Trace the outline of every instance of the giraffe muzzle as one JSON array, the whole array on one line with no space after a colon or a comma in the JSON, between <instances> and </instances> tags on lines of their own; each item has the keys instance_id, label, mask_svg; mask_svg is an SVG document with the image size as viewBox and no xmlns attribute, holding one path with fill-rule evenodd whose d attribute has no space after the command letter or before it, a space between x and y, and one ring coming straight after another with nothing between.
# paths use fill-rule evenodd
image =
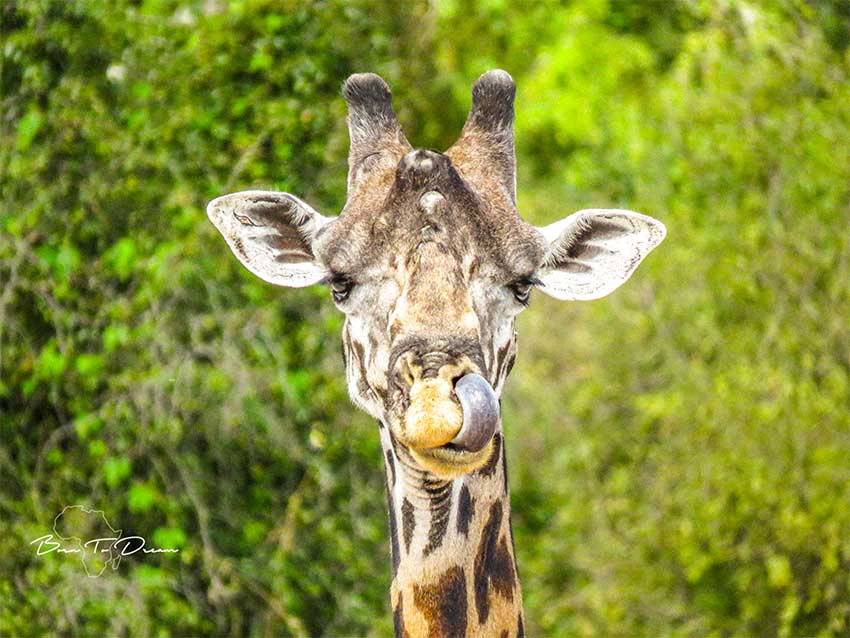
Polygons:
<instances>
[{"instance_id":1,"label":"giraffe muzzle","mask_svg":"<svg viewBox=\"0 0 850 638\"><path fill-rule=\"evenodd\" d=\"M436 376L415 383L411 389L410 404L406 418L406 443L414 449L445 448L460 452L478 452L488 444L498 427L500 412L499 402L491 385L485 378L476 373L466 373L454 384L444 377Z\"/></svg>"},{"instance_id":2,"label":"giraffe muzzle","mask_svg":"<svg viewBox=\"0 0 850 638\"><path fill-rule=\"evenodd\" d=\"M441 386L435 401L422 401L422 395L415 391L410 394L416 396L410 405L406 420L406 442L413 457L423 468L448 479L472 472L484 465L492 455L494 435L499 425L500 417L499 402L492 387L486 379L477 373L467 372L453 384L440 377L426 380L421 386L425 388Z\"/></svg>"}]
</instances>

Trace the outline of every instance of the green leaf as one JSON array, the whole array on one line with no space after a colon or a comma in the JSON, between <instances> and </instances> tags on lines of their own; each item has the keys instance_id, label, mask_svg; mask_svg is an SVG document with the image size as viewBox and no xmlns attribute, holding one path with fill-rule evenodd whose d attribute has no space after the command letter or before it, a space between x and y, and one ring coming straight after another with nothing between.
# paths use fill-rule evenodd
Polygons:
<instances>
[{"instance_id":1,"label":"green leaf","mask_svg":"<svg viewBox=\"0 0 850 638\"><path fill-rule=\"evenodd\" d=\"M74 426L78 437L82 440L84 440L97 433L103 425L103 422L97 414L93 413L89 413L78 416L74 421Z\"/></svg>"},{"instance_id":2,"label":"green leaf","mask_svg":"<svg viewBox=\"0 0 850 638\"><path fill-rule=\"evenodd\" d=\"M98 354L81 354L76 357L75 364L75 369L80 375L88 377L95 377L101 373L103 369L103 357Z\"/></svg>"},{"instance_id":3,"label":"green leaf","mask_svg":"<svg viewBox=\"0 0 850 638\"><path fill-rule=\"evenodd\" d=\"M66 370L68 363L68 359L59 350L56 342L51 340L42 350L35 364L35 377L42 380L49 380L59 378Z\"/></svg>"},{"instance_id":4,"label":"green leaf","mask_svg":"<svg viewBox=\"0 0 850 638\"><path fill-rule=\"evenodd\" d=\"M106 483L111 488L115 488L126 478L130 475L132 465L130 459L123 457L112 457L104 460L103 470Z\"/></svg>"},{"instance_id":5,"label":"green leaf","mask_svg":"<svg viewBox=\"0 0 850 638\"><path fill-rule=\"evenodd\" d=\"M105 455L107 450L107 447L103 440L96 439L89 442L88 449L90 455L94 458L99 458Z\"/></svg>"},{"instance_id":6,"label":"green leaf","mask_svg":"<svg viewBox=\"0 0 850 638\"><path fill-rule=\"evenodd\" d=\"M131 94L138 99L143 101L150 97L153 90L153 88L151 84L143 82L136 82L131 87Z\"/></svg>"},{"instance_id":7,"label":"green leaf","mask_svg":"<svg viewBox=\"0 0 850 638\"><path fill-rule=\"evenodd\" d=\"M62 281L68 281L78 268L81 262L81 257L79 251L72 245L64 242L57 252L53 264L53 270L58 279Z\"/></svg>"},{"instance_id":8,"label":"green leaf","mask_svg":"<svg viewBox=\"0 0 850 638\"><path fill-rule=\"evenodd\" d=\"M274 61L271 55L267 52L263 50L258 50L253 55L249 64L249 69L252 71L256 71L260 70L264 71L270 69Z\"/></svg>"},{"instance_id":9,"label":"green leaf","mask_svg":"<svg viewBox=\"0 0 850 638\"><path fill-rule=\"evenodd\" d=\"M121 239L114 244L104 253L103 258L104 262L111 267L114 273L119 279L124 280L128 279L132 272L136 261L136 245L133 239L129 237L126 237Z\"/></svg>"},{"instance_id":10,"label":"green leaf","mask_svg":"<svg viewBox=\"0 0 850 638\"><path fill-rule=\"evenodd\" d=\"M145 563L139 563L136 567L133 573L133 580L138 583L143 590L156 590L165 586L168 580L162 569Z\"/></svg>"},{"instance_id":11,"label":"green leaf","mask_svg":"<svg viewBox=\"0 0 850 638\"><path fill-rule=\"evenodd\" d=\"M42 124L43 118L40 112L32 108L19 120L17 130L17 143L16 141L17 150L21 152L25 151L30 147Z\"/></svg>"},{"instance_id":12,"label":"green leaf","mask_svg":"<svg viewBox=\"0 0 850 638\"><path fill-rule=\"evenodd\" d=\"M142 513L148 511L153 506L159 495L158 491L153 487L146 483L135 483L128 492L127 498L129 511Z\"/></svg>"},{"instance_id":13,"label":"green leaf","mask_svg":"<svg viewBox=\"0 0 850 638\"><path fill-rule=\"evenodd\" d=\"M790 561L786 556L780 555L769 556L767 562L768 580L771 586L777 588L782 588L787 586L791 583L792 575Z\"/></svg>"},{"instance_id":14,"label":"green leaf","mask_svg":"<svg viewBox=\"0 0 850 638\"><path fill-rule=\"evenodd\" d=\"M255 520L245 521L243 525L243 534L246 542L250 544L256 544L262 541L263 537L267 534L268 528L266 524L261 521Z\"/></svg>"},{"instance_id":15,"label":"green leaf","mask_svg":"<svg viewBox=\"0 0 850 638\"><path fill-rule=\"evenodd\" d=\"M119 347L127 343L129 339L129 330L127 326L123 324L113 324L106 327L103 333L102 340L104 350L108 353L115 351Z\"/></svg>"}]
</instances>

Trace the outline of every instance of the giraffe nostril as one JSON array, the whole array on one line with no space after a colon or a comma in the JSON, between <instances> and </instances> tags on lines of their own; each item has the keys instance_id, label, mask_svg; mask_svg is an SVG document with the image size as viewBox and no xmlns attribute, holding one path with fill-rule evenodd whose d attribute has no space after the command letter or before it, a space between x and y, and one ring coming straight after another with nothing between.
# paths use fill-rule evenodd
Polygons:
<instances>
[{"instance_id":1,"label":"giraffe nostril","mask_svg":"<svg viewBox=\"0 0 850 638\"><path fill-rule=\"evenodd\" d=\"M411 367L410 360L408 357L402 357L401 364L401 370L400 370L403 381L405 382L408 388L412 386L415 381L414 373Z\"/></svg>"}]
</instances>

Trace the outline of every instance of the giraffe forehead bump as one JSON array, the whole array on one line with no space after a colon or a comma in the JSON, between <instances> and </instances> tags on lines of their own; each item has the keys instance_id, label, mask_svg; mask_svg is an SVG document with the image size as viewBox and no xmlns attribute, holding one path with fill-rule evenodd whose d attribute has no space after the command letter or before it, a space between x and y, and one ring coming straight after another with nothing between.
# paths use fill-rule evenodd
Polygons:
<instances>
[{"instance_id":1,"label":"giraffe forehead bump","mask_svg":"<svg viewBox=\"0 0 850 638\"><path fill-rule=\"evenodd\" d=\"M436 212L436 208L441 204L445 204L446 201L444 196L439 191L433 190L428 190L419 198L418 205L420 210L426 215L431 216Z\"/></svg>"}]
</instances>

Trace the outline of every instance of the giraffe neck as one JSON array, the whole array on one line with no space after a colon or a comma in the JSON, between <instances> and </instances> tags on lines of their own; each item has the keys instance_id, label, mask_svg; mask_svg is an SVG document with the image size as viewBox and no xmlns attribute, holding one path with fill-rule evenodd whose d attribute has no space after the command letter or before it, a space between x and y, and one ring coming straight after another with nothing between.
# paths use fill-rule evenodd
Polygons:
<instances>
[{"instance_id":1,"label":"giraffe neck","mask_svg":"<svg viewBox=\"0 0 850 638\"><path fill-rule=\"evenodd\" d=\"M473 473L448 481L418 468L405 448L392 441L388 427L380 426L386 468L393 569L391 594L396 638L514 637L523 635L522 601L514 553L502 428L494 436L494 451L487 464Z\"/></svg>"}]
</instances>

